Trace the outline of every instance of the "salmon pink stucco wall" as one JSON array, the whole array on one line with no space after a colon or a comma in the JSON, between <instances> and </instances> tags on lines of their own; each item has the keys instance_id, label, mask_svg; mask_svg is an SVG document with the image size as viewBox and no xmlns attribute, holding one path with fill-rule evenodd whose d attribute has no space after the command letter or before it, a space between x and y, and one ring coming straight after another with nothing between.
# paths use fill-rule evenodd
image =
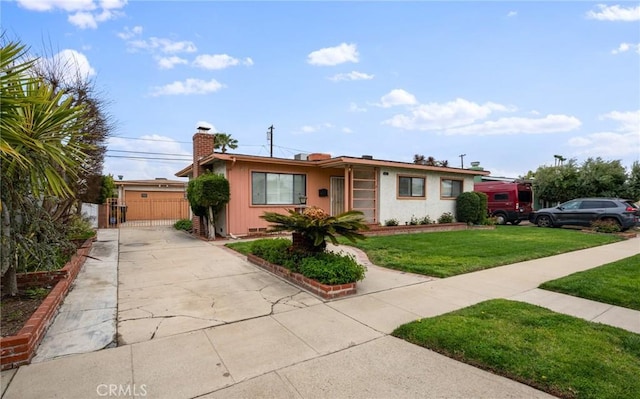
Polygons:
<instances>
[{"instance_id":1,"label":"salmon pink stucco wall","mask_svg":"<svg viewBox=\"0 0 640 399\"><path fill-rule=\"evenodd\" d=\"M330 211L331 192L327 197L319 197L319 189L325 189L330 190L330 177L335 176L344 176L344 169L322 169L313 164L308 165L290 164L277 164L241 161L226 163L226 176L230 185L230 201L227 206L226 218L227 231L234 235L244 235L267 228L270 224L259 217L265 212L274 212L285 213L289 209L293 209L296 205L252 205L251 178L251 172L306 174L306 182L307 206L317 206L325 210Z\"/></svg>"}]
</instances>

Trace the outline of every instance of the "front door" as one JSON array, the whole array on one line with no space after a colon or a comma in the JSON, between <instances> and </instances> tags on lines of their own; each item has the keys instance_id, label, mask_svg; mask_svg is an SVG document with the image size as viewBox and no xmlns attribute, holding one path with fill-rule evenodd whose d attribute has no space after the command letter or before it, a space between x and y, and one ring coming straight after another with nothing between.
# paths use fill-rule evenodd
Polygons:
<instances>
[{"instance_id":1,"label":"front door","mask_svg":"<svg viewBox=\"0 0 640 399\"><path fill-rule=\"evenodd\" d=\"M344 197L344 193L345 181L344 177L331 177L330 189L331 201L331 215L334 216L341 214L345 211Z\"/></svg>"}]
</instances>

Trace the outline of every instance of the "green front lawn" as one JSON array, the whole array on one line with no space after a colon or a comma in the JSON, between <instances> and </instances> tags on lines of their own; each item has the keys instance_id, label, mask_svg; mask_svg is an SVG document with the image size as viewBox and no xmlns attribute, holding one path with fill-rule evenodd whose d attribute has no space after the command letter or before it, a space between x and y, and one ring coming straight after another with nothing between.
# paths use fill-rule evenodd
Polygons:
<instances>
[{"instance_id":1,"label":"green front lawn","mask_svg":"<svg viewBox=\"0 0 640 399\"><path fill-rule=\"evenodd\" d=\"M640 254L595 268L543 283L540 288L567 294L596 301L633 309L640 310Z\"/></svg>"},{"instance_id":2,"label":"green front lawn","mask_svg":"<svg viewBox=\"0 0 640 399\"><path fill-rule=\"evenodd\" d=\"M497 226L496 229L422 233L369 237L363 241L359 241L354 244L341 239L341 243L354 246L364 250L373 264L394 269L437 277L446 277L518 262L550 256L571 251L612 243L621 240L618 236L601 234L586 234L576 230L540 228L519 226Z\"/></svg>"},{"instance_id":3,"label":"green front lawn","mask_svg":"<svg viewBox=\"0 0 640 399\"><path fill-rule=\"evenodd\" d=\"M640 398L640 335L617 328L595 323L556 313L540 307L523 303L500 299L489 301L433 318L423 319L400 326L393 332L394 336L503 376L519 381L562 398L596 398L601 399Z\"/></svg>"}]
</instances>

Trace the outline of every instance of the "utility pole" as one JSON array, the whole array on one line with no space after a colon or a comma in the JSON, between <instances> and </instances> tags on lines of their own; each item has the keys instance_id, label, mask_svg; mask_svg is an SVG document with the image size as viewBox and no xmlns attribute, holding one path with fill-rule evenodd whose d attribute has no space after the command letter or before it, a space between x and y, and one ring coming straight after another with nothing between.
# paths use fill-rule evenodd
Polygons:
<instances>
[{"instance_id":1,"label":"utility pole","mask_svg":"<svg viewBox=\"0 0 640 399\"><path fill-rule=\"evenodd\" d=\"M466 155L467 154L462 154L458 156L461 158L461 168L464 169L464 161L463 163L464 158Z\"/></svg>"},{"instance_id":2,"label":"utility pole","mask_svg":"<svg viewBox=\"0 0 640 399\"><path fill-rule=\"evenodd\" d=\"M272 124L268 129L267 136L267 140L271 141L270 142L270 157L273 157L273 133L274 127Z\"/></svg>"}]
</instances>

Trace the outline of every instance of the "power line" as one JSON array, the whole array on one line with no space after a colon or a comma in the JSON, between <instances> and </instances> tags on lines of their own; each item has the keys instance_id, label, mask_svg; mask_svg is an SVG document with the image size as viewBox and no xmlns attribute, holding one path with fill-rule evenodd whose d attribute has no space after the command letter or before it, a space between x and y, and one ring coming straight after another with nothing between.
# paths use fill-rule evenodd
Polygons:
<instances>
[{"instance_id":1,"label":"power line","mask_svg":"<svg viewBox=\"0 0 640 399\"><path fill-rule=\"evenodd\" d=\"M132 159L151 160L151 161L158 160L178 161L182 162L186 162L190 161L190 159L184 158L185 159L175 158L171 158L149 157L145 157L127 156L109 155L105 155L105 157L112 158Z\"/></svg>"},{"instance_id":2,"label":"power line","mask_svg":"<svg viewBox=\"0 0 640 399\"><path fill-rule=\"evenodd\" d=\"M108 152L116 152L129 153L144 154L163 155L178 156L182 156L191 158L191 155L187 154L177 154L167 153L149 152L135 151L119 150L115 150L107 149Z\"/></svg>"},{"instance_id":3,"label":"power line","mask_svg":"<svg viewBox=\"0 0 640 399\"><path fill-rule=\"evenodd\" d=\"M146 141L159 142L167 142L176 143L187 144L191 144L191 142L187 142L174 140L151 139L137 138L128 137L120 136L112 136L112 137L121 139L134 140Z\"/></svg>"}]
</instances>

